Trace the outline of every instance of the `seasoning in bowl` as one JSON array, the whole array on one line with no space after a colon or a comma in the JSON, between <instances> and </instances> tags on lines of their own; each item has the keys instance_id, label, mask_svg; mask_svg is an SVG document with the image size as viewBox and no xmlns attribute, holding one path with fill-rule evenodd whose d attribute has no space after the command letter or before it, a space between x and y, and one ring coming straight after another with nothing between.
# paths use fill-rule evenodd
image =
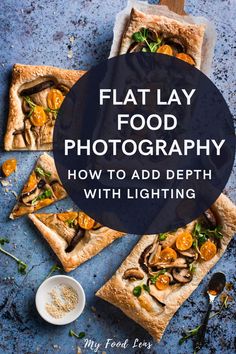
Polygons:
<instances>
[{"instance_id":1,"label":"seasoning in bowl","mask_svg":"<svg viewBox=\"0 0 236 354\"><path fill-rule=\"evenodd\" d=\"M57 325L63 325L68 324L76 320L82 313L84 309L86 300L84 291L80 283L75 279L71 277L64 275L56 275L46 279L40 286L37 291L35 299L36 307L41 317L48 322Z\"/></svg>"},{"instance_id":2,"label":"seasoning in bowl","mask_svg":"<svg viewBox=\"0 0 236 354\"><path fill-rule=\"evenodd\" d=\"M47 303L46 303L45 307L47 312L53 317L57 319L60 318L64 317L66 314L75 309L79 301L78 295L74 288L64 284L60 284L60 285L53 288L49 293L51 297L51 302Z\"/></svg>"}]
</instances>

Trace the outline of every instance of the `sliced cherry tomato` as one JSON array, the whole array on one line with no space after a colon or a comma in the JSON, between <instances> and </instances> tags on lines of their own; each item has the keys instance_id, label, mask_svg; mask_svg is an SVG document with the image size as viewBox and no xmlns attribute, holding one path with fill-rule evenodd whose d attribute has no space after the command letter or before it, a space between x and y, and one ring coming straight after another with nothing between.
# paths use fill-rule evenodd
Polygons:
<instances>
[{"instance_id":1,"label":"sliced cherry tomato","mask_svg":"<svg viewBox=\"0 0 236 354\"><path fill-rule=\"evenodd\" d=\"M188 231L182 231L178 236L176 242L176 247L178 250L183 251L187 250L192 246L193 242L193 238L190 232Z\"/></svg>"},{"instance_id":2,"label":"sliced cherry tomato","mask_svg":"<svg viewBox=\"0 0 236 354\"><path fill-rule=\"evenodd\" d=\"M159 275L155 284L156 288L160 290L162 290L166 289L169 285L170 281L170 277L168 275L162 274L160 275Z\"/></svg>"},{"instance_id":3,"label":"sliced cherry tomato","mask_svg":"<svg viewBox=\"0 0 236 354\"><path fill-rule=\"evenodd\" d=\"M27 182L24 186L23 191L22 189L22 193L28 193L35 189L37 186L38 182L37 177L34 171L30 176L28 181Z\"/></svg>"},{"instance_id":4,"label":"sliced cherry tomato","mask_svg":"<svg viewBox=\"0 0 236 354\"><path fill-rule=\"evenodd\" d=\"M173 56L173 51L171 47L172 46L167 45L163 45L159 47L157 51L157 53L165 54L168 55Z\"/></svg>"},{"instance_id":5,"label":"sliced cherry tomato","mask_svg":"<svg viewBox=\"0 0 236 354\"><path fill-rule=\"evenodd\" d=\"M6 177L10 176L16 169L17 165L17 160L15 159L9 159L5 161L4 161L2 165L2 171Z\"/></svg>"},{"instance_id":6,"label":"sliced cherry tomato","mask_svg":"<svg viewBox=\"0 0 236 354\"><path fill-rule=\"evenodd\" d=\"M72 221L76 219L78 217L78 213L76 212L71 211L73 212L68 212L60 213L57 215L58 219L64 222L69 221L67 220L72 220Z\"/></svg>"},{"instance_id":7,"label":"sliced cherry tomato","mask_svg":"<svg viewBox=\"0 0 236 354\"><path fill-rule=\"evenodd\" d=\"M163 249L160 254L160 258L165 262L172 262L176 260L177 258L177 254L175 250L169 247L167 247Z\"/></svg>"},{"instance_id":8,"label":"sliced cherry tomato","mask_svg":"<svg viewBox=\"0 0 236 354\"><path fill-rule=\"evenodd\" d=\"M215 244L212 241L208 240L200 247L200 252L201 256L205 261L209 261L210 260L215 256L217 252L217 248Z\"/></svg>"},{"instance_id":9,"label":"sliced cherry tomato","mask_svg":"<svg viewBox=\"0 0 236 354\"><path fill-rule=\"evenodd\" d=\"M47 198L39 201L38 201L36 205L35 206L35 211L42 208L47 206L51 204L52 202L53 204L53 199Z\"/></svg>"},{"instance_id":10,"label":"sliced cherry tomato","mask_svg":"<svg viewBox=\"0 0 236 354\"><path fill-rule=\"evenodd\" d=\"M191 56L187 54L183 53L179 53L176 55L176 59L177 58L186 62L191 65L195 66L195 62Z\"/></svg>"},{"instance_id":11,"label":"sliced cherry tomato","mask_svg":"<svg viewBox=\"0 0 236 354\"><path fill-rule=\"evenodd\" d=\"M31 122L34 126L39 127L43 126L47 121L47 116L45 112L43 107L42 106L38 106L36 105L33 110L32 114L30 116L30 120Z\"/></svg>"},{"instance_id":12,"label":"sliced cherry tomato","mask_svg":"<svg viewBox=\"0 0 236 354\"><path fill-rule=\"evenodd\" d=\"M48 94L47 97L47 103L49 108L53 110L55 110L59 109L64 99L62 92L56 89L51 89Z\"/></svg>"},{"instance_id":13,"label":"sliced cherry tomato","mask_svg":"<svg viewBox=\"0 0 236 354\"><path fill-rule=\"evenodd\" d=\"M81 211L80 210L78 218L78 222L80 227L86 230L88 230L92 229L95 223L94 219L93 219L83 212Z\"/></svg>"}]
</instances>

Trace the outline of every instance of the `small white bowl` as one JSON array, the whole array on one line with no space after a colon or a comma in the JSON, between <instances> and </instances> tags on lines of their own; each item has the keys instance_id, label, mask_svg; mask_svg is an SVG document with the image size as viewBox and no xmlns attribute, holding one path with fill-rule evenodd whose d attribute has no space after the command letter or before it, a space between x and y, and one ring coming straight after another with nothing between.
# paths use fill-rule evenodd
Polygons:
<instances>
[{"instance_id":1,"label":"small white bowl","mask_svg":"<svg viewBox=\"0 0 236 354\"><path fill-rule=\"evenodd\" d=\"M70 323L76 320L80 316L83 311L85 304L85 294L83 289L79 282L73 278L68 276L62 275L57 275L49 278L44 281L40 286L37 291L35 299L36 307L38 312L43 319L52 324L57 325L65 325ZM61 318L55 318L50 315L47 311L45 305L51 302L51 298L50 293L52 289L61 285L61 284L69 286L73 288L77 292L78 296L78 303L74 310L70 311Z\"/></svg>"}]
</instances>

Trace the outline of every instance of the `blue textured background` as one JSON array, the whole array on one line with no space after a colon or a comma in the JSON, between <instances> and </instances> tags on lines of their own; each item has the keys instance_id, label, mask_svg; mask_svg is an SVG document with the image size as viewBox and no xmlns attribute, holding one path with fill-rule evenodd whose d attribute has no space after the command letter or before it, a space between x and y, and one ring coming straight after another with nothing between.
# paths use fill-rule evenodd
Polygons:
<instances>
[{"instance_id":1,"label":"blue textured background","mask_svg":"<svg viewBox=\"0 0 236 354\"><path fill-rule=\"evenodd\" d=\"M88 349L83 349L84 342L68 336L69 329L86 332L86 338L104 343L105 339L123 340L128 337L131 341L137 338L152 341L151 337L140 327L112 306L95 297L94 293L115 271L137 241L137 236L130 235L114 243L100 254L71 273L85 288L87 299L86 308L79 320L68 326L57 327L47 324L37 314L34 303L35 291L48 274L50 267L58 261L46 243L31 224L27 218L10 221L8 216L15 202L15 198L11 191L19 193L39 153L4 153L2 149L2 140L6 125L8 109L8 92L11 69L14 63L55 65L61 67L75 69L88 69L107 57L112 39L112 29L116 13L125 6L126 0L112 1L108 0L30 1L2 0L0 4L0 70L1 74L0 89L0 138L1 144L0 163L10 157L16 157L19 163L17 173L10 178L12 185L6 188L0 186L0 237L4 236L10 238L10 243L5 248L29 263L29 270L25 277L18 274L15 262L0 253L0 354L62 353L67 354L77 353L77 346L81 347L83 353L93 353ZM195 15L202 15L215 22L218 35L214 58L212 79L223 94L232 111L235 98L233 94L235 74L233 63L233 50L235 43L234 22L236 11L234 0L187 0L186 11ZM209 274L194 293L184 304L171 321L160 344L153 343L151 351L126 349L125 353L186 354L194 352L191 340L180 347L177 343L183 330L199 324L205 311L207 301L203 293L210 276ZM235 324L235 304L211 320L207 336L207 343L201 353L233 354L234 350ZM225 271L228 281L235 282L235 241L232 241L226 253L211 273L217 270ZM72 202L68 199L47 209L47 211L61 211L73 206ZM235 176L233 172L226 190L233 200L236 201ZM123 353L120 349L103 349L98 352ZM71 46L73 58L67 57ZM74 44L70 43L70 36L75 36Z\"/></svg>"}]
</instances>

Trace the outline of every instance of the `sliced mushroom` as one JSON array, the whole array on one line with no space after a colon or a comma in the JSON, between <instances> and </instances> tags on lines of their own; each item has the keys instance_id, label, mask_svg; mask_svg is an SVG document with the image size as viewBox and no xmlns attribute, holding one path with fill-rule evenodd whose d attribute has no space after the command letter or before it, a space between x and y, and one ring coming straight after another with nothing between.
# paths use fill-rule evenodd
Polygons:
<instances>
[{"instance_id":1,"label":"sliced mushroom","mask_svg":"<svg viewBox=\"0 0 236 354\"><path fill-rule=\"evenodd\" d=\"M29 119L24 120L25 128L24 134L25 140L27 145L33 145L34 141L35 143L35 138L34 134L31 130L31 123Z\"/></svg>"},{"instance_id":2,"label":"sliced mushroom","mask_svg":"<svg viewBox=\"0 0 236 354\"><path fill-rule=\"evenodd\" d=\"M142 280L144 277L144 275L142 271L138 268L129 268L131 269L127 269L124 273L123 278L126 279L131 279Z\"/></svg>"},{"instance_id":3,"label":"sliced mushroom","mask_svg":"<svg viewBox=\"0 0 236 354\"><path fill-rule=\"evenodd\" d=\"M198 254L192 246L191 248L186 251L180 251L178 250L179 253L184 256L191 259L192 262L194 258L195 261L198 257Z\"/></svg>"},{"instance_id":4,"label":"sliced mushroom","mask_svg":"<svg viewBox=\"0 0 236 354\"><path fill-rule=\"evenodd\" d=\"M156 264L156 263L160 262L160 255L162 247L159 243L156 243L156 244L150 255L149 259L148 260L148 264L151 266L155 266Z\"/></svg>"},{"instance_id":5,"label":"sliced mushroom","mask_svg":"<svg viewBox=\"0 0 236 354\"><path fill-rule=\"evenodd\" d=\"M209 209L204 212L204 216L206 219L208 223L208 225L213 226L211 227L215 227L217 226L217 222L216 217L212 211L213 210Z\"/></svg>"},{"instance_id":6,"label":"sliced mushroom","mask_svg":"<svg viewBox=\"0 0 236 354\"><path fill-rule=\"evenodd\" d=\"M175 243L178 236L178 232L173 232L175 233L169 233L167 237L164 241L160 241L160 245L161 244L163 248L170 247L172 247Z\"/></svg>"},{"instance_id":7,"label":"sliced mushroom","mask_svg":"<svg viewBox=\"0 0 236 354\"><path fill-rule=\"evenodd\" d=\"M167 268L171 268L175 267L180 268L187 268L187 262L185 258L180 257L178 258L173 262L165 263L166 262L161 262L156 264L156 267L160 269Z\"/></svg>"},{"instance_id":8,"label":"sliced mushroom","mask_svg":"<svg viewBox=\"0 0 236 354\"><path fill-rule=\"evenodd\" d=\"M46 80L36 84L32 83L32 86L30 86L26 88L21 91L20 92L20 96L30 96L50 87L54 86L55 84L55 82L51 79L47 79L49 80Z\"/></svg>"},{"instance_id":9,"label":"sliced mushroom","mask_svg":"<svg viewBox=\"0 0 236 354\"><path fill-rule=\"evenodd\" d=\"M52 181L54 182L50 182L52 183L50 184L54 194L55 195L57 199L62 199L66 197L67 195L67 194L65 190L61 184L57 181Z\"/></svg>"},{"instance_id":10,"label":"sliced mushroom","mask_svg":"<svg viewBox=\"0 0 236 354\"><path fill-rule=\"evenodd\" d=\"M191 281L192 279L192 273L188 270L190 269L184 269L174 268L172 273L175 280L181 283L187 283Z\"/></svg>"},{"instance_id":11,"label":"sliced mushroom","mask_svg":"<svg viewBox=\"0 0 236 354\"><path fill-rule=\"evenodd\" d=\"M158 34L153 30L149 29L148 28L147 39L152 42L156 42L158 38Z\"/></svg>"},{"instance_id":12,"label":"sliced mushroom","mask_svg":"<svg viewBox=\"0 0 236 354\"><path fill-rule=\"evenodd\" d=\"M85 235L85 230L81 228L79 228L79 229L76 235L75 235L66 249L65 252L68 252L66 253L73 251L76 246L79 242Z\"/></svg>"},{"instance_id":13,"label":"sliced mushroom","mask_svg":"<svg viewBox=\"0 0 236 354\"><path fill-rule=\"evenodd\" d=\"M22 110L24 114L26 114L30 113L31 109L26 100L24 99L23 98L22 105Z\"/></svg>"},{"instance_id":14,"label":"sliced mushroom","mask_svg":"<svg viewBox=\"0 0 236 354\"><path fill-rule=\"evenodd\" d=\"M169 37L164 40L167 45L171 46L174 52L174 56L175 55L178 53L186 53L186 46L183 42L179 37Z\"/></svg>"},{"instance_id":15,"label":"sliced mushroom","mask_svg":"<svg viewBox=\"0 0 236 354\"><path fill-rule=\"evenodd\" d=\"M141 42L133 42L130 46L127 52L128 53L141 52L144 47L145 47L145 43Z\"/></svg>"},{"instance_id":16,"label":"sliced mushroom","mask_svg":"<svg viewBox=\"0 0 236 354\"><path fill-rule=\"evenodd\" d=\"M171 286L170 286L164 290L158 290L154 284L150 284L149 287L150 291L149 293L161 306L165 306L165 304L167 297L171 292Z\"/></svg>"},{"instance_id":17,"label":"sliced mushroom","mask_svg":"<svg viewBox=\"0 0 236 354\"><path fill-rule=\"evenodd\" d=\"M56 86L56 90L57 89L62 92L63 95L69 94L68 93L70 90L70 88L64 84L59 84Z\"/></svg>"},{"instance_id":18,"label":"sliced mushroom","mask_svg":"<svg viewBox=\"0 0 236 354\"><path fill-rule=\"evenodd\" d=\"M152 250L153 244L149 244L151 245L147 246L141 254L139 260L139 264L146 274L147 273L148 273L147 256L149 255L151 248Z\"/></svg>"},{"instance_id":19,"label":"sliced mushroom","mask_svg":"<svg viewBox=\"0 0 236 354\"><path fill-rule=\"evenodd\" d=\"M35 199L40 193L40 189L36 187L35 190L32 191L28 193L23 194L21 198L21 201L26 205L31 205L31 204L34 198Z\"/></svg>"}]
</instances>

